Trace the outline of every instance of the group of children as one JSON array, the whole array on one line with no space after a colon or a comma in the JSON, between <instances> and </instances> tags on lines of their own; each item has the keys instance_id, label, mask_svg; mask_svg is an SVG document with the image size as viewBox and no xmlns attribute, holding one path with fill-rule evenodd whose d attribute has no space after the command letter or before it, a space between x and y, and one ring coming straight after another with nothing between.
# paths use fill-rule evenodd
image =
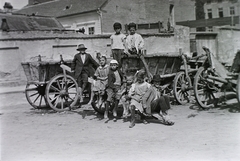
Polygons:
<instances>
[{"instance_id":1,"label":"group of children","mask_svg":"<svg viewBox=\"0 0 240 161\"><path fill-rule=\"evenodd\" d=\"M146 73L141 70L136 73L135 78L132 76L126 76L122 73L121 69L122 65L121 60L123 56L131 54L141 54L144 45L144 41L140 35L136 33L136 24L131 22L128 26L129 34L127 37L123 34L121 32L122 27L120 23L116 22L113 26L115 33L110 37L111 41L112 51L113 60L110 61L110 67L107 63L107 59L106 56L101 56L99 60L100 67L98 64L90 55L85 53L86 47L82 44L80 44L77 50L80 52L74 56L73 62L71 67L75 74L76 79L80 87L80 91L84 91L86 87L87 78L92 76L96 80L94 85L92 88L93 91L97 91L102 95L104 95L106 91L107 97L105 107L104 118L108 119L109 112L111 104L115 105L114 106L112 111L113 115L115 121L116 120L117 114L117 110L119 103L119 101L121 98L124 109L122 118L125 118L131 116L130 128L134 127L135 123L135 110L139 111L143 123L147 123L145 118L152 115L152 113L158 113L162 118L164 123L170 125L174 124L167 118L168 114L167 112L170 108L170 102L168 96L161 96L160 85L161 80L160 75L153 76L152 82L145 82ZM97 70L93 74L92 70L93 68Z\"/></svg>"}]
</instances>

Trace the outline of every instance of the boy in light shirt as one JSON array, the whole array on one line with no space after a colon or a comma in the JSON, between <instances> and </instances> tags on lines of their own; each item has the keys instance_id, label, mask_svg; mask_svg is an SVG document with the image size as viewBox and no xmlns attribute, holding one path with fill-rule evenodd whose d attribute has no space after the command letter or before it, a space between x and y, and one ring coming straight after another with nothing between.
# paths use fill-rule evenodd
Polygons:
<instances>
[{"instance_id":1,"label":"boy in light shirt","mask_svg":"<svg viewBox=\"0 0 240 161\"><path fill-rule=\"evenodd\" d=\"M114 23L113 27L115 31L115 33L110 37L111 41L112 55L114 60L115 59L118 63L118 68L121 69L122 65L121 60L124 55L125 46L125 42L126 36L123 34L121 32L122 27L120 23L116 22L117 23Z\"/></svg>"}]
</instances>

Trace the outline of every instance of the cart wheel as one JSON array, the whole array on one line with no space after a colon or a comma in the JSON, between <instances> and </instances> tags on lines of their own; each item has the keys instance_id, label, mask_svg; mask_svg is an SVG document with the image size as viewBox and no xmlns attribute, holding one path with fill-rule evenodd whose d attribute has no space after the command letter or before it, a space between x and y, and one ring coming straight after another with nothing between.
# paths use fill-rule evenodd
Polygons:
<instances>
[{"instance_id":1,"label":"cart wheel","mask_svg":"<svg viewBox=\"0 0 240 161\"><path fill-rule=\"evenodd\" d=\"M173 90L174 96L178 103L183 105L189 102L190 102L190 98L192 93L192 90L190 89L192 86L191 80L188 76L187 78L184 72L180 72L175 76L174 81Z\"/></svg>"},{"instance_id":2,"label":"cart wheel","mask_svg":"<svg viewBox=\"0 0 240 161\"><path fill-rule=\"evenodd\" d=\"M75 105L78 99L78 87L77 83L74 79L74 78L68 75L66 75L66 81L63 74L61 74L52 78L47 85L45 93L46 93L46 98L49 105L54 110L59 112L69 110Z\"/></svg>"},{"instance_id":3,"label":"cart wheel","mask_svg":"<svg viewBox=\"0 0 240 161\"><path fill-rule=\"evenodd\" d=\"M236 91L237 89L237 97L239 104L240 102L240 72L238 76L238 77Z\"/></svg>"},{"instance_id":4,"label":"cart wheel","mask_svg":"<svg viewBox=\"0 0 240 161\"><path fill-rule=\"evenodd\" d=\"M94 110L100 114L102 114L103 116L105 109L105 100L106 100L105 96L101 96L97 94L95 94L93 98L93 102L92 100L91 104ZM100 97L104 97L101 99L100 101Z\"/></svg>"},{"instance_id":5,"label":"cart wheel","mask_svg":"<svg viewBox=\"0 0 240 161\"><path fill-rule=\"evenodd\" d=\"M219 87L214 80L208 79L207 78L208 75L214 75L213 73L208 70L206 70L202 67L200 67L197 72L194 79L194 94L197 102L199 106L203 108L203 109L207 109L213 107L217 105L218 100L217 96L220 89L220 87Z\"/></svg>"},{"instance_id":6,"label":"cart wheel","mask_svg":"<svg viewBox=\"0 0 240 161\"><path fill-rule=\"evenodd\" d=\"M26 85L25 94L26 98L30 105L36 109L39 109L48 107L48 106L45 95L46 83L42 84L38 83L29 83Z\"/></svg>"}]
</instances>

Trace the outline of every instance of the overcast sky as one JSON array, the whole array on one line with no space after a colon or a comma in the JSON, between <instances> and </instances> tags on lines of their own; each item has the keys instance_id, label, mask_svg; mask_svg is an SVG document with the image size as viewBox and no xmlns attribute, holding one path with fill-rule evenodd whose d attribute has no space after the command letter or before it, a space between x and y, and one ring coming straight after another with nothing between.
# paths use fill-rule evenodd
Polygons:
<instances>
[{"instance_id":1,"label":"overcast sky","mask_svg":"<svg viewBox=\"0 0 240 161\"><path fill-rule=\"evenodd\" d=\"M20 9L28 4L28 0L0 0L1 4L0 2L0 8L3 9L4 3L7 2L11 3L14 9Z\"/></svg>"}]
</instances>

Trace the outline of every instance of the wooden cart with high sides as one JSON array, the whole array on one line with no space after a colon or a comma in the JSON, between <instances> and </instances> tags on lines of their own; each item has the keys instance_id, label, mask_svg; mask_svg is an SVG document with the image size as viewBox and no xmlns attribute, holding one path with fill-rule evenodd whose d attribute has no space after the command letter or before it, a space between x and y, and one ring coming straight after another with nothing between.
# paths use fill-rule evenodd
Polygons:
<instances>
[{"instance_id":1,"label":"wooden cart with high sides","mask_svg":"<svg viewBox=\"0 0 240 161\"><path fill-rule=\"evenodd\" d=\"M78 87L77 83L73 77L68 66L71 66L71 61L65 61L64 64L61 56L61 61L41 61L41 56L39 56L39 60L32 62L22 62L21 64L24 70L25 74L27 78L27 83L25 91L26 98L30 105L35 108L39 109L47 107L51 107L54 110L59 112L68 110L72 108L77 102L78 98Z\"/></svg>"}]
</instances>

